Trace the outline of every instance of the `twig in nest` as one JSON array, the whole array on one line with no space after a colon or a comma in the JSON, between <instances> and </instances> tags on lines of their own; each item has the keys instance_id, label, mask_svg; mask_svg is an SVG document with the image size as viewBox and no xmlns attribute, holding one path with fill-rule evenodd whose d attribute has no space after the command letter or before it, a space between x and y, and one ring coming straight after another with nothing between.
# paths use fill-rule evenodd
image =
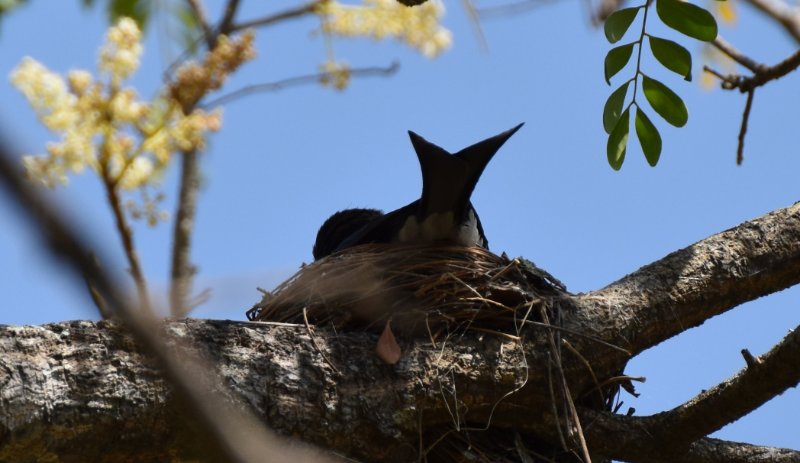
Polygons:
<instances>
[{"instance_id":1,"label":"twig in nest","mask_svg":"<svg viewBox=\"0 0 800 463\"><path fill-rule=\"evenodd\" d=\"M583 363L590 375L592 379L595 386L595 390L599 394L600 403L606 403L606 398L601 388L597 377L594 372L593 368L586 358L573 346L566 340L562 338L562 344L571 352Z\"/></svg>"},{"instance_id":2,"label":"twig in nest","mask_svg":"<svg viewBox=\"0 0 800 463\"><path fill-rule=\"evenodd\" d=\"M304 307L303 313L304 323L310 338L314 346L317 351L322 357L331 367L335 372L339 373L339 371L316 342L316 337L315 333L313 329L308 322L307 313L306 309Z\"/></svg>"},{"instance_id":3,"label":"twig in nest","mask_svg":"<svg viewBox=\"0 0 800 463\"><path fill-rule=\"evenodd\" d=\"M562 393L567 404L568 412L575 427L574 434L571 429L567 428L567 430L572 437L577 437L584 459L584 463L591 463L591 459L586 442L578 414L568 386L564 372L560 351L556 342L554 334L551 330L548 334L548 338L551 348L551 354L555 360L554 363L558 372L562 389ZM540 310L542 318L545 323L549 323L549 318L543 306Z\"/></svg>"}]
</instances>

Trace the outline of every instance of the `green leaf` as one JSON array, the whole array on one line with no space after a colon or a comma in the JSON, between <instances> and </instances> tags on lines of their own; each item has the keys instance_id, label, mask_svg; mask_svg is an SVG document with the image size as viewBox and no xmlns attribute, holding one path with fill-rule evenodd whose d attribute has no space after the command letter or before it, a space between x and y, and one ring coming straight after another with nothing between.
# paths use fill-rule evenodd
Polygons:
<instances>
[{"instance_id":1,"label":"green leaf","mask_svg":"<svg viewBox=\"0 0 800 463\"><path fill-rule=\"evenodd\" d=\"M7 13L16 8L23 5L28 0L0 0L0 15Z\"/></svg>"},{"instance_id":2,"label":"green leaf","mask_svg":"<svg viewBox=\"0 0 800 463\"><path fill-rule=\"evenodd\" d=\"M642 87L646 98L655 111L665 119L669 123L677 127L681 127L685 125L688 120L688 111L682 99L670 89L660 82L643 75Z\"/></svg>"},{"instance_id":3,"label":"green leaf","mask_svg":"<svg viewBox=\"0 0 800 463\"><path fill-rule=\"evenodd\" d=\"M635 115L635 125L636 133L645 156L649 164L654 167L657 163L661 154L662 144L661 136L656 128L645 114L637 107Z\"/></svg>"},{"instance_id":4,"label":"green leaf","mask_svg":"<svg viewBox=\"0 0 800 463\"><path fill-rule=\"evenodd\" d=\"M615 43L621 39L627 31L641 7L635 7L631 8L626 8L618 10L611 14L606 20L604 26L605 35L610 43Z\"/></svg>"},{"instance_id":5,"label":"green leaf","mask_svg":"<svg viewBox=\"0 0 800 463\"><path fill-rule=\"evenodd\" d=\"M632 54L634 43L629 43L631 44L624 45L611 49L608 53L605 59L605 77L606 81L610 86L610 78L620 71L628 62Z\"/></svg>"},{"instance_id":6,"label":"green leaf","mask_svg":"<svg viewBox=\"0 0 800 463\"><path fill-rule=\"evenodd\" d=\"M713 16L706 10L698 6L679 0L657 0L656 9L658 15L666 25L686 35L702 41L712 41L716 38L718 31L716 22Z\"/></svg>"},{"instance_id":7,"label":"green leaf","mask_svg":"<svg viewBox=\"0 0 800 463\"><path fill-rule=\"evenodd\" d=\"M140 28L144 30L150 15L150 2L142 0L110 0L108 4L108 15L110 23L115 23L121 17L129 17L136 21Z\"/></svg>"},{"instance_id":8,"label":"green leaf","mask_svg":"<svg viewBox=\"0 0 800 463\"><path fill-rule=\"evenodd\" d=\"M612 93L605 104L603 114L603 123L606 133L610 134L616 125L620 118L628 87L631 81L628 81Z\"/></svg>"},{"instance_id":9,"label":"green leaf","mask_svg":"<svg viewBox=\"0 0 800 463\"><path fill-rule=\"evenodd\" d=\"M680 75L687 81L691 81L691 55L688 50L675 42L657 37L650 36L649 39L651 50L655 58L663 65L667 68Z\"/></svg>"},{"instance_id":10,"label":"green leaf","mask_svg":"<svg viewBox=\"0 0 800 463\"><path fill-rule=\"evenodd\" d=\"M607 154L609 165L615 170L619 170L623 164L625 156L627 143L629 135L629 109L626 109L616 126L610 134L607 143Z\"/></svg>"}]
</instances>

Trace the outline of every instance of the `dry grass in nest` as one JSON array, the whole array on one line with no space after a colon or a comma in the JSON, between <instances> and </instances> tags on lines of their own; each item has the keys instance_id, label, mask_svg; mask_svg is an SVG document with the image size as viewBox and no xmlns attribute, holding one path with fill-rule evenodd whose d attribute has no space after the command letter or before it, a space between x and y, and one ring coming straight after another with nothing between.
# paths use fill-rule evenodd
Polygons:
<instances>
[{"instance_id":1,"label":"dry grass in nest","mask_svg":"<svg viewBox=\"0 0 800 463\"><path fill-rule=\"evenodd\" d=\"M471 329L516 335L520 321L526 314L535 315L548 298L565 290L558 281L526 260L498 256L483 248L436 244L430 245L369 244L348 249L305 266L289 279L268 294L246 314L250 320L296 323L306 322L320 326L329 326L336 330L380 330L390 316L396 332L404 335L437 337L461 329Z\"/></svg>"}]
</instances>

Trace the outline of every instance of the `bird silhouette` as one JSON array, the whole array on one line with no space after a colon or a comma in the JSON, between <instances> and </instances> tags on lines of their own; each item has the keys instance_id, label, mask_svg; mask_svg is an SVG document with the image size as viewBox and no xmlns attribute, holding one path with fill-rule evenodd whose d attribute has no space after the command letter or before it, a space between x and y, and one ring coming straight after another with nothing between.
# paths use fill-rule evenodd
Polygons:
<instances>
[{"instance_id":1,"label":"bird silhouette","mask_svg":"<svg viewBox=\"0 0 800 463\"><path fill-rule=\"evenodd\" d=\"M421 166L423 189L419 199L403 207L385 214L375 209L349 209L337 212L327 219L318 232L313 251L314 258L318 259L347 248L366 243L416 242L420 243L440 241L466 246L477 246L488 248L488 242L477 212L470 201L471 195L485 167L500 148L523 124L519 124L514 128L479 142L452 154L411 131L409 135Z\"/></svg>"}]
</instances>

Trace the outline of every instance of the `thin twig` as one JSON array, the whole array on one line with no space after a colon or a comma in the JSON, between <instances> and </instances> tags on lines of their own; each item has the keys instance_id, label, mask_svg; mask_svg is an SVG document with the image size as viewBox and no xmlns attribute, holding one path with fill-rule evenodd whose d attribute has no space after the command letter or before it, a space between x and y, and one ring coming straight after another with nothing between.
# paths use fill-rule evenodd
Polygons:
<instances>
[{"instance_id":1,"label":"thin twig","mask_svg":"<svg viewBox=\"0 0 800 463\"><path fill-rule=\"evenodd\" d=\"M567 410L575 428L574 434L568 426L567 433L572 437L576 437L581 450L584 463L592 463L591 458L578 414L568 385L566 381L566 376L563 369L562 358L560 352L560 345L556 343L556 337L553 331L549 331L547 338L550 345L551 351L561 384L562 390L567 406ZM540 306L540 314L544 322L549 324L550 322L545 308Z\"/></svg>"},{"instance_id":2,"label":"thin twig","mask_svg":"<svg viewBox=\"0 0 800 463\"><path fill-rule=\"evenodd\" d=\"M317 351L322 357L331 367L337 374L339 371L316 342L316 337L315 333L308 320L307 314L307 310L308 309L304 308L303 313L304 323L308 333L313 345Z\"/></svg>"},{"instance_id":3,"label":"thin twig","mask_svg":"<svg viewBox=\"0 0 800 463\"><path fill-rule=\"evenodd\" d=\"M231 33L249 28L266 26L288 19L297 18L310 13L313 13L318 6L326 0L314 0L301 6L285 10L281 12L260 18L236 24L231 24L230 29Z\"/></svg>"},{"instance_id":4,"label":"thin twig","mask_svg":"<svg viewBox=\"0 0 800 463\"><path fill-rule=\"evenodd\" d=\"M748 90L747 95L746 104L744 110L740 129L738 137L737 157L736 159L737 165L741 165L743 161L744 143L745 138L748 126L748 122L752 105L755 88Z\"/></svg>"},{"instance_id":5,"label":"thin twig","mask_svg":"<svg viewBox=\"0 0 800 463\"><path fill-rule=\"evenodd\" d=\"M231 32L231 27L240 3L240 0L229 0L225 8L224 14L217 28L218 34L227 35Z\"/></svg>"},{"instance_id":6,"label":"thin twig","mask_svg":"<svg viewBox=\"0 0 800 463\"><path fill-rule=\"evenodd\" d=\"M776 80L786 75L800 67L800 48L791 55L779 63L772 66L764 66L750 78L745 78L740 85L740 91L746 92L753 88L761 86L773 80Z\"/></svg>"},{"instance_id":7,"label":"thin twig","mask_svg":"<svg viewBox=\"0 0 800 463\"><path fill-rule=\"evenodd\" d=\"M111 209L115 219L115 224L123 245L124 251L130 267L130 273L136 285L141 306L146 310L150 310L150 303L146 280L140 264L138 254L133 243L133 232L122 208L122 204L117 187L108 169L108 163L101 162L101 175Z\"/></svg>"},{"instance_id":8,"label":"thin twig","mask_svg":"<svg viewBox=\"0 0 800 463\"><path fill-rule=\"evenodd\" d=\"M759 71L763 66L745 55L719 35L711 44L723 53L744 67L755 73Z\"/></svg>"},{"instance_id":9,"label":"thin twig","mask_svg":"<svg viewBox=\"0 0 800 463\"><path fill-rule=\"evenodd\" d=\"M202 105L205 109L226 104L232 101L252 94L280 90L287 87L319 82L323 78L332 78L332 73L318 73L293 77L269 83L258 84L247 86L227 94L221 96ZM388 76L394 74L399 68L399 63L394 62L387 67L372 67L356 68L349 71L351 76L355 77L372 76L377 75Z\"/></svg>"},{"instance_id":10,"label":"thin twig","mask_svg":"<svg viewBox=\"0 0 800 463\"><path fill-rule=\"evenodd\" d=\"M511 16L526 12L538 7L554 3L559 0L520 0L515 2L474 9L477 16L484 19L492 17Z\"/></svg>"},{"instance_id":11,"label":"thin twig","mask_svg":"<svg viewBox=\"0 0 800 463\"><path fill-rule=\"evenodd\" d=\"M213 48L216 41L216 35L212 29L206 15L204 7L200 0L186 0L193 13L196 20L202 29L204 38L209 49Z\"/></svg>"},{"instance_id":12,"label":"thin twig","mask_svg":"<svg viewBox=\"0 0 800 463\"><path fill-rule=\"evenodd\" d=\"M562 345L564 346L577 357L586 368L590 375L593 381L597 392L600 398L600 403L604 403L606 399L600 386L599 380L594 372L594 370L588 360L573 346L566 340L562 338Z\"/></svg>"},{"instance_id":13,"label":"thin twig","mask_svg":"<svg viewBox=\"0 0 800 463\"><path fill-rule=\"evenodd\" d=\"M462 0L462 5L469 19L470 24L483 52L489 52L488 43L482 28L478 12L472 0Z\"/></svg>"},{"instance_id":14,"label":"thin twig","mask_svg":"<svg viewBox=\"0 0 800 463\"><path fill-rule=\"evenodd\" d=\"M730 90L737 88L743 93L747 93L752 89L762 86L769 82L780 78L800 67L800 50L796 51L788 57L780 62L772 66L761 64L744 55L726 42L718 38L713 43L720 51L751 71L753 75L748 77L737 75L722 76L720 73L713 71L706 67L705 70L720 78L723 82L723 89Z\"/></svg>"}]
</instances>

